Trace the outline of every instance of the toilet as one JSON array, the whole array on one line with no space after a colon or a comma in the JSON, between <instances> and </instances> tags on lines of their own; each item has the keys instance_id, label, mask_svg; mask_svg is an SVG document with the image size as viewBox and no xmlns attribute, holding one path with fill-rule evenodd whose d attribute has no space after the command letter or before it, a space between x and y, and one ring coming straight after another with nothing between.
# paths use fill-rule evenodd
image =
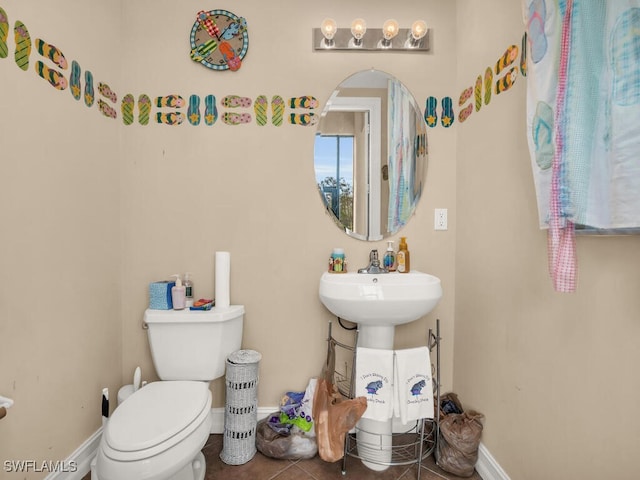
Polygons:
<instances>
[{"instance_id":1,"label":"toilet","mask_svg":"<svg viewBox=\"0 0 640 480\"><path fill-rule=\"evenodd\" d=\"M113 412L104 428L96 459L96 467L91 480L203 480L206 463L201 450L210 436L212 426L210 381L223 376L225 372L226 358L241 347L244 313L244 306L233 305L223 309L213 308L209 311L183 310L146 310L144 316L153 362L160 381L150 383L135 392Z\"/></svg>"}]
</instances>

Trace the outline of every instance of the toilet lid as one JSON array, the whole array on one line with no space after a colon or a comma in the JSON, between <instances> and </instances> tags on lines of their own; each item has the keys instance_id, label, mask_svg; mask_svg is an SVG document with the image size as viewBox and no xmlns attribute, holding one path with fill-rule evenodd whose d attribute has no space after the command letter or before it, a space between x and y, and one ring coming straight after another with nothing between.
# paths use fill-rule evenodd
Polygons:
<instances>
[{"instance_id":1,"label":"toilet lid","mask_svg":"<svg viewBox=\"0 0 640 480\"><path fill-rule=\"evenodd\" d=\"M159 381L150 383L133 394L115 410L107 424L105 440L112 449L127 452L149 449L166 441L185 429L198 427L191 425L205 409L210 409L211 395L207 383L194 381Z\"/></svg>"}]
</instances>

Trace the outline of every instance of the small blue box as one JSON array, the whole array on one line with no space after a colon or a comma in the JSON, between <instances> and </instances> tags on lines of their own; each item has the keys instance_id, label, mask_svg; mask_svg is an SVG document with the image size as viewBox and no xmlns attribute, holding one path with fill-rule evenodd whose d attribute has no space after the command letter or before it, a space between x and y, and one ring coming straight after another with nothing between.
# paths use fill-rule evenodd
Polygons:
<instances>
[{"instance_id":1,"label":"small blue box","mask_svg":"<svg viewBox=\"0 0 640 480\"><path fill-rule=\"evenodd\" d=\"M173 286L175 286L175 282L171 281L162 281L158 282L153 282L149 284L149 308L157 310L170 310L173 308L171 291Z\"/></svg>"}]
</instances>

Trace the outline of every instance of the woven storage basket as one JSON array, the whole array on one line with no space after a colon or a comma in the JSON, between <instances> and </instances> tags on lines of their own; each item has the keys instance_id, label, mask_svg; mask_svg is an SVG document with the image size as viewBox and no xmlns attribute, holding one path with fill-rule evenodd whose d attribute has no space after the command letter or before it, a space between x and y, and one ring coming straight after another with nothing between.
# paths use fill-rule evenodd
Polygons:
<instances>
[{"instance_id":1,"label":"woven storage basket","mask_svg":"<svg viewBox=\"0 0 640 480\"><path fill-rule=\"evenodd\" d=\"M226 401L224 425L223 448L220 454L222 461L230 465L241 465L252 459L256 452L257 402L257 394L259 363L261 359L261 353L251 350L240 350L229 355L226 362Z\"/></svg>"}]
</instances>

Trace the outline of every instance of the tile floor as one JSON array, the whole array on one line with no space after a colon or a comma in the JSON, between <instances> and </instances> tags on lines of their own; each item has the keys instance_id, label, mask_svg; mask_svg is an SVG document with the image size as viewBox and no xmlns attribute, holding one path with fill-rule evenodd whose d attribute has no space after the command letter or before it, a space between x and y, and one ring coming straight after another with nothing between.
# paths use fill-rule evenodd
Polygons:
<instances>
[{"instance_id":1,"label":"tile floor","mask_svg":"<svg viewBox=\"0 0 640 480\"><path fill-rule=\"evenodd\" d=\"M223 447L223 435L211 435L203 450L207 463L207 469L206 480L220 479L245 480L355 480L417 480L417 465L389 467L385 472L376 472L364 466L359 459L348 457L346 467L346 474L342 476L342 460L334 463L325 462L318 456L308 460L278 460L267 457L258 452L250 461L243 465L237 466L226 465L219 457ZM441 470L436 464L432 455L423 463L420 474L420 480L456 480L461 478ZM467 480L483 480L475 471Z\"/></svg>"},{"instance_id":2,"label":"tile floor","mask_svg":"<svg viewBox=\"0 0 640 480\"><path fill-rule=\"evenodd\" d=\"M258 452L250 461L242 465L234 466L225 464L220 458L220 453L223 448L223 435L215 434L210 436L208 441L203 450L207 464L205 480L219 479L224 480L336 480L417 480L417 465L389 467L385 472L376 472L364 466L359 459L348 457L346 467L346 474L342 476L342 461L331 463L324 462L317 456L308 460L280 460L267 457ZM441 470L436 464L432 454L423 463L420 473L420 480L456 480L462 478ZM483 480L475 471L467 480ZM89 473L82 480L90 480Z\"/></svg>"}]
</instances>

